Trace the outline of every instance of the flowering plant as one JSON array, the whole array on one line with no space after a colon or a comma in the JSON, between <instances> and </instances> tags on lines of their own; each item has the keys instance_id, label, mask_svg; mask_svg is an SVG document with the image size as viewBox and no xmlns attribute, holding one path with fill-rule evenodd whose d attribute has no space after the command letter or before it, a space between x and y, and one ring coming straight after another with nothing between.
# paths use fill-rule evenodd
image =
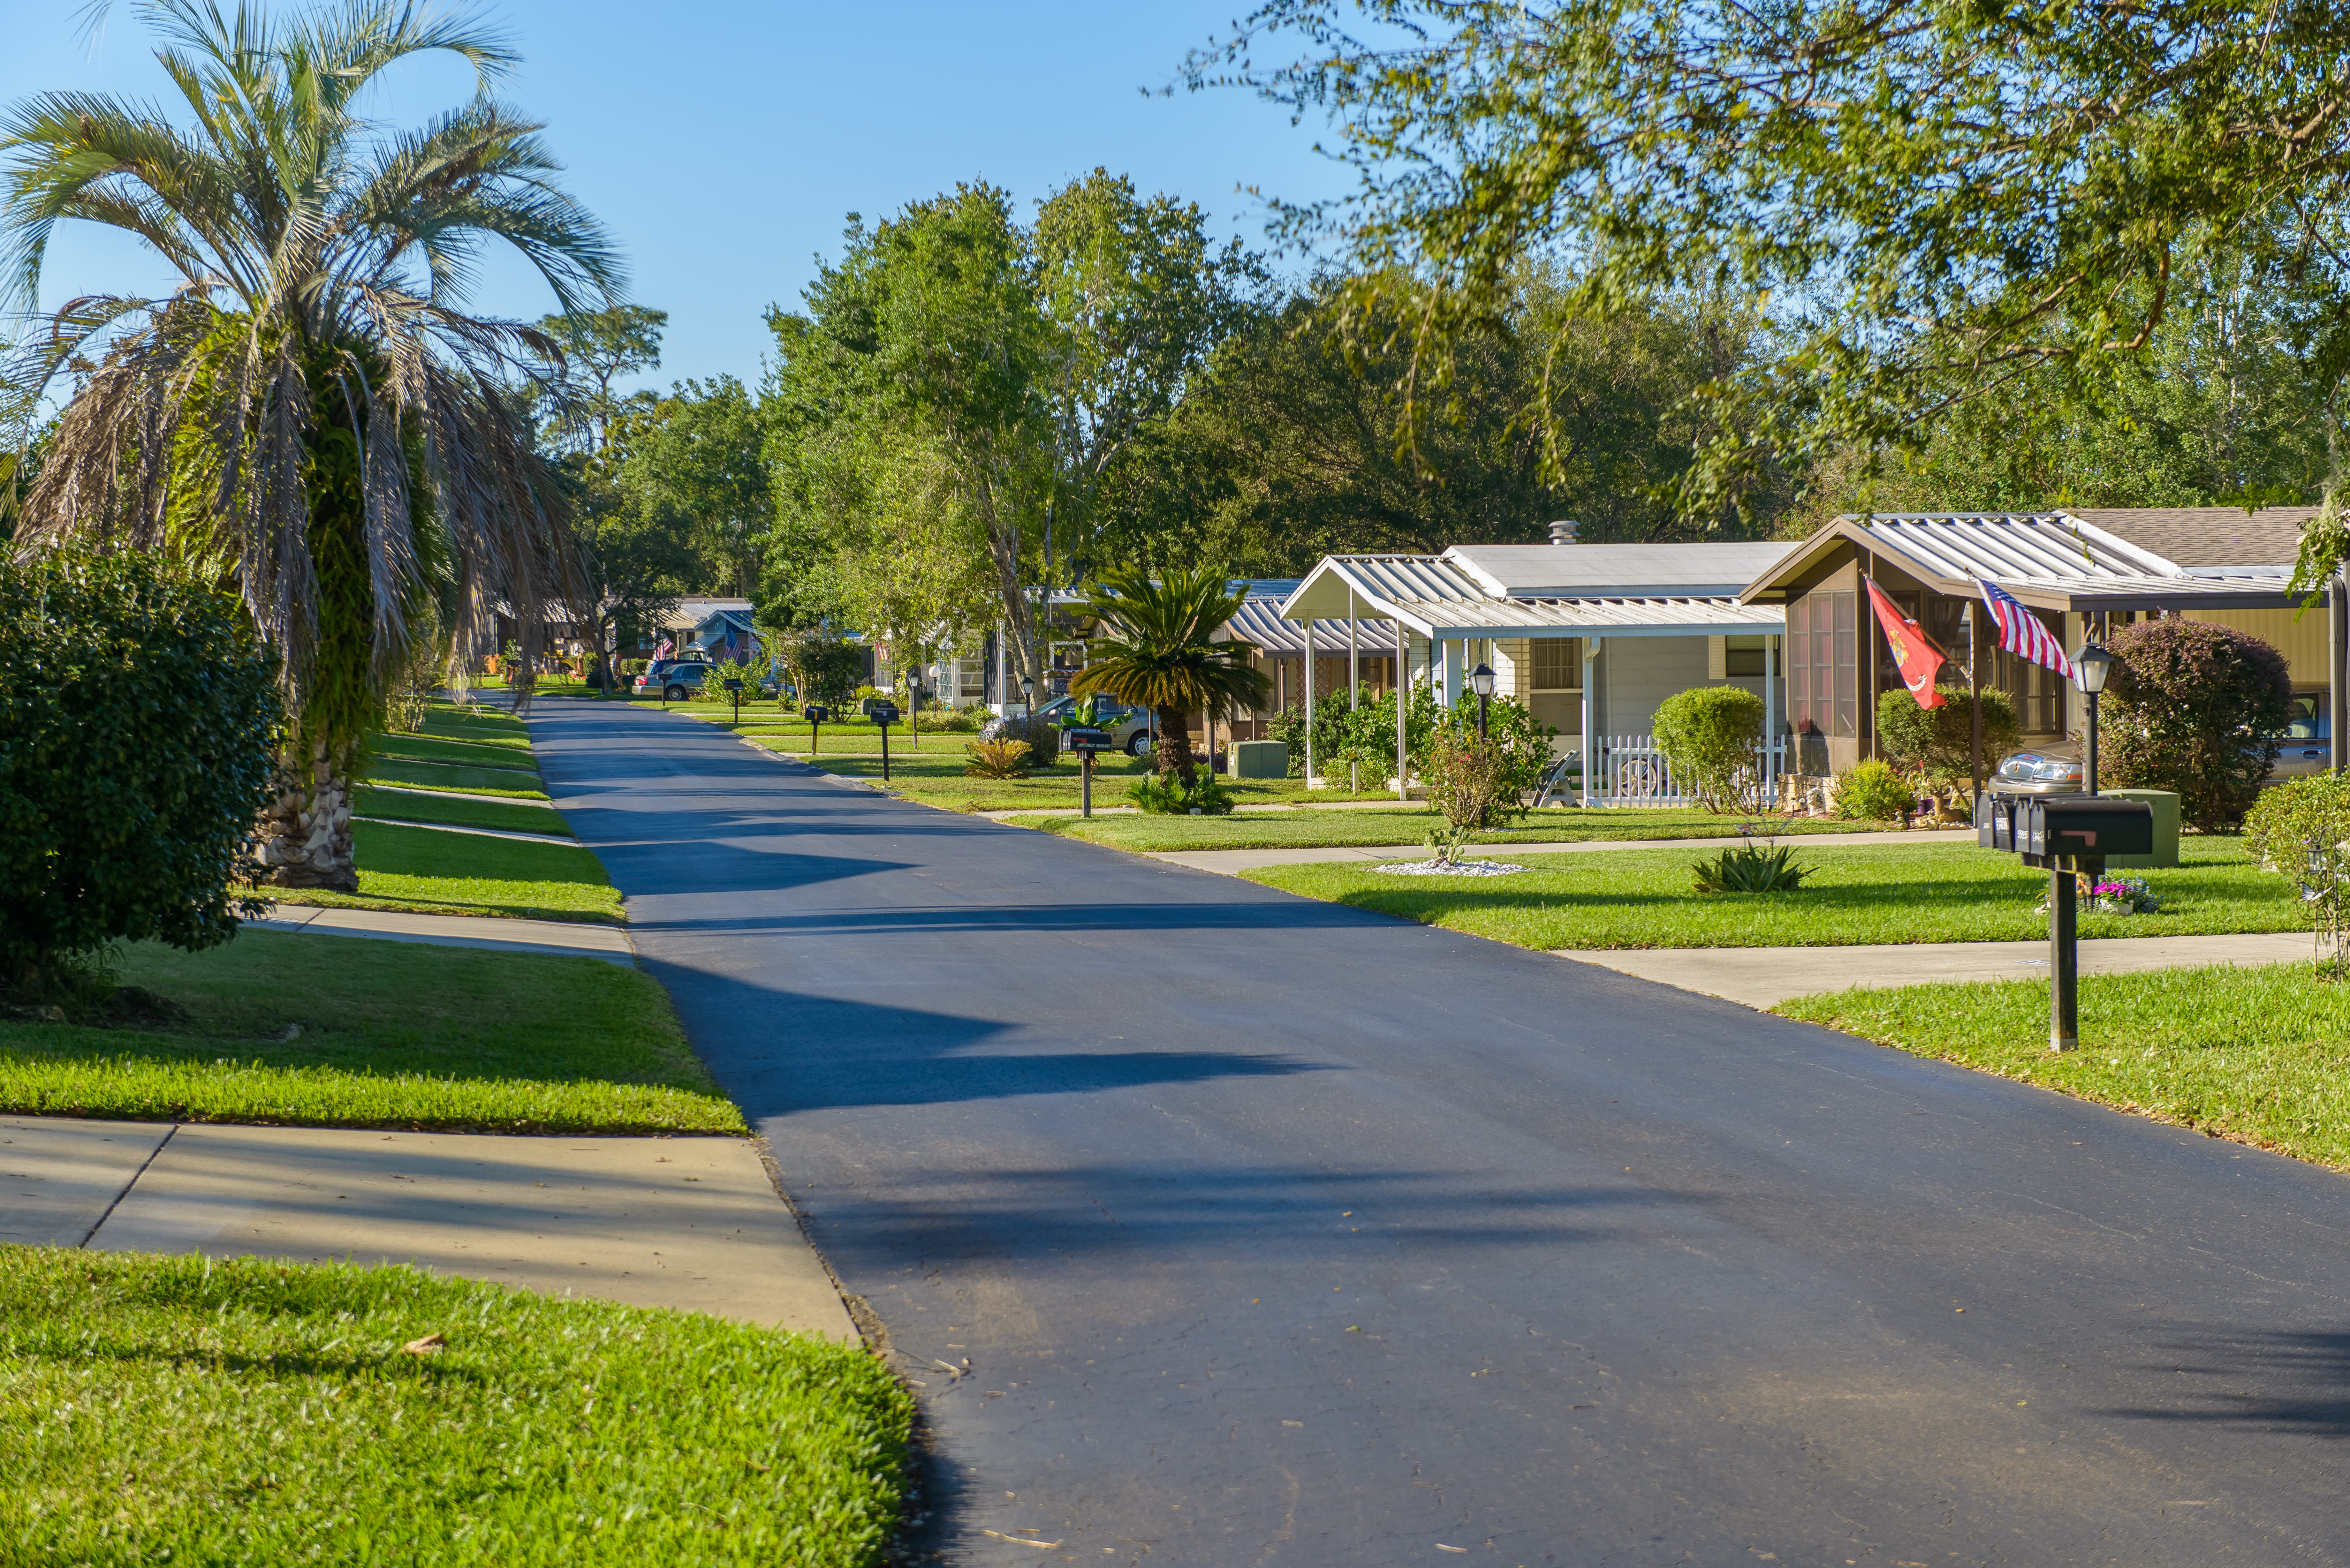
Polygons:
<instances>
[{"instance_id":1,"label":"flowering plant","mask_svg":"<svg viewBox=\"0 0 2350 1568\"><path fill-rule=\"evenodd\" d=\"M2106 875L2093 880L2085 875L2079 878L2081 896L2089 908L2103 912L2119 914L2152 912L2159 908L2160 898L2151 892L2144 877L2116 877Z\"/></svg>"},{"instance_id":2,"label":"flowering plant","mask_svg":"<svg viewBox=\"0 0 2350 1568\"><path fill-rule=\"evenodd\" d=\"M2154 912L2159 909L2161 901L2143 877L2103 875L2095 877L2080 873L2074 880L2082 911L2126 915ZM2044 898L2035 909L2035 914L2047 915L2049 906Z\"/></svg>"}]
</instances>

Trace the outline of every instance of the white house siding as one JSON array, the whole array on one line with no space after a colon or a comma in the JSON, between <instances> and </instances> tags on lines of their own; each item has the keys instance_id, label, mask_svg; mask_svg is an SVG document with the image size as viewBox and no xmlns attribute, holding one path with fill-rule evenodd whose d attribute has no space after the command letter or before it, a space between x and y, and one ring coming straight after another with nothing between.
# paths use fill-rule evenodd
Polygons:
<instances>
[{"instance_id":1,"label":"white house siding","mask_svg":"<svg viewBox=\"0 0 2350 1568\"><path fill-rule=\"evenodd\" d=\"M1703 637L1618 638L1604 641L1596 672L1596 725L1602 734L1640 734L1652 731L1656 711L1669 697L1693 688L1730 684L1764 697L1765 678L1755 676L1714 678L1710 639ZM1783 728L1785 722L1783 676L1773 673L1772 700ZM1774 648L1773 669L1782 655Z\"/></svg>"}]
</instances>

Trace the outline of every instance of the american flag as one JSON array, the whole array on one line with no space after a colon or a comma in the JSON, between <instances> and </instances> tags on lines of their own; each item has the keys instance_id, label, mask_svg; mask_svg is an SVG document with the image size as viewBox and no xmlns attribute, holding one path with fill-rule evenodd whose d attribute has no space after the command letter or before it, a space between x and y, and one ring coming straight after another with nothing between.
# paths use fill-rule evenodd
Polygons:
<instances>
[{"instance_id":1,"label":"american flag","mask_svg":"<svg viewBox=\"0 0 2350 1568\"><path fill-rule=\"evenodd\" d=\"M2058 639L2029 607L1991 583L1978 579L1984 603L1999 631L1998 647L2072 680L2074 670Z\"/></svg>"}]
</instances>

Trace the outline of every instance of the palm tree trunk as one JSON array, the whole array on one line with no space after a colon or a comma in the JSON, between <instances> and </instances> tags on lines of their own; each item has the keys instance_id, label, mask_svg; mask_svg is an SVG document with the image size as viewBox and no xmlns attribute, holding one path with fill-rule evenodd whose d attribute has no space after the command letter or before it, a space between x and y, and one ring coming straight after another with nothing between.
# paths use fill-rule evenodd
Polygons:
<instances>
[{"instance_id":1,"label":"palm tree trunk","mask_svg":"<svg viewBox=\"0 0 2350 1568\"><path fill-rule=\"evenodd\" d=\"M1175 774L1188 789L1195 781L1195 760L1191 750L1188 728L1188 713L1178 707L1161 705L1157 708L1159 737L1154 753L1155 767L1161 774Z\"/></svg>"},{"instance_id":2,"label":"palm tree trunk","mask_svg":"<svg viewBox=\"0 0 2350 1568\"><path fill-rule=\"evenodd\" d=\"M276 794L255 824L263 885L296 888L320 888L354 893L358 891L351 820L349 757L334 758L324 742L317 742L307 766L291 754L280 753Z\"/></svg>"}]
</instances>

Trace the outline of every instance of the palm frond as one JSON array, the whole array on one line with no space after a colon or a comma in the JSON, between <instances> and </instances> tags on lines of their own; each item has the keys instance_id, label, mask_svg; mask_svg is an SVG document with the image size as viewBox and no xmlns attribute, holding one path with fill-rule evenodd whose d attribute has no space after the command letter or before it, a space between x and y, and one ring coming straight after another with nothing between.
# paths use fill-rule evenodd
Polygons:
<instances>
[{"instance_id":1,"label":"palm frond","mask_svg":"<svg viewBox=\"0 0 2350 1568\"><path fill-rule=\"evenodd\" d=\"M622 271L608 234L562 189L540 126L487 98L516 61L510 45L467 9L432 10L405 0L344 0L279 22L244 0L138 0L134 9L163 36L158 57L188 113L183 130L157 109L100 95L48 93L0 114L0 290L34 297L59 222L92 222L135 234L182 273L183 287L168 300L77 300L18 368L43 386L67 360L104 342L103 360L69 401L15 538L26 550L69 535L228 561L254 627L281 651L290 711L304 723L319 691L383 687L410 659L431 560L446 560L462 604L459 644L498 599L528 627L558 603L587 618L587 579L561 495L503 387L551 380L554 346L531 327L464 313L464 286L484 246L507 245L530 260L567 308L611 302ZM353 112L355 97L390 63L431 50L456 53L474 67L476 99L409 134L385 134ZM338 484L344 514L322 524L320 487ZM357 603L347 577L364 574Z\"/></svg>"}]
</instances>

